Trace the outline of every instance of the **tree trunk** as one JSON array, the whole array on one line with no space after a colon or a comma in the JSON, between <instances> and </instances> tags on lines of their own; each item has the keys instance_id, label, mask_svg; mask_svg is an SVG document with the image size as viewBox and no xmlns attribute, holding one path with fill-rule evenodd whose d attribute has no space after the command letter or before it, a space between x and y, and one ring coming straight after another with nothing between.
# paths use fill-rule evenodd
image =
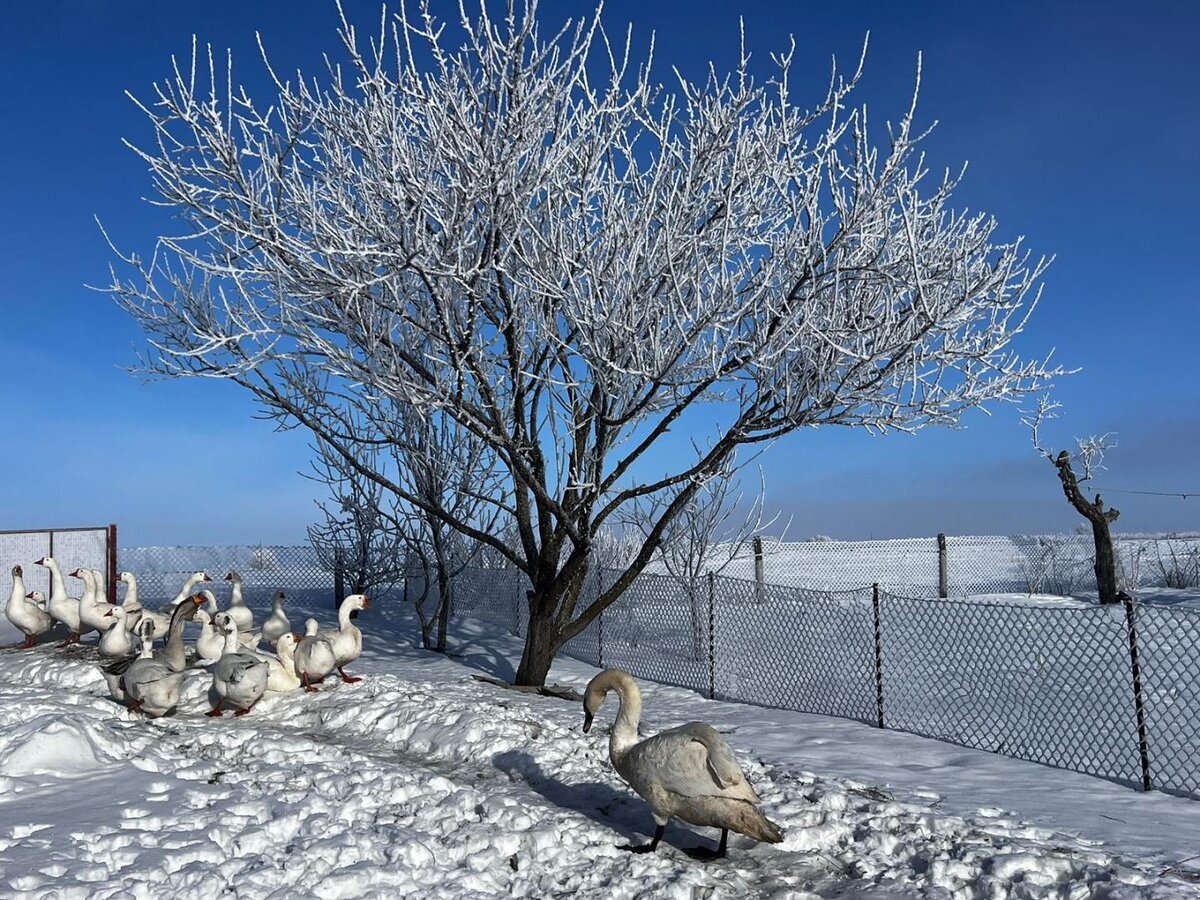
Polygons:
<instances>
[{"instance_id":1,"label":"tree trunk","mask_svg":"<svg viewBox=\"0 0 1200 900\"><path fill-rule=\"evenodd\" d=\"M1072 467L1070 455L1065 449L1051 461L1057 469L1065 496L1074 508L1089 521L1092 527L1095 551L1095 572L1100 604L1105 605L1119 603L1115 557L1109 525L1119 517L1119 511L1115 509L1105 509L1101 495L1097 494L1092 502L1083 495Z\"/></svg>"},{"instance_id":2,"label":"tree trunk","mask_svg":"<svg viewBox=\"0 0 1200 900\"><path fill-rule=\"evenodd\" d=\"M1102 605L1119 603L1114 549L1109 527L1109 520L1103 518L1091 521L1096 555L1094 568L1099 592L1099 600ZM1097 495L1097 502L1101 499Z\"/></svg>"},{"instance_id":3,"label":"tree trunk","mask_svg":"<svg viewBox=\"0 0 1200 900\"><path fill-rule=\"evenodd\" d=\"M451 604L451 587L448 580L443 573L439 573L439 592L438 623L437 652L447 653L448 624Z\"/></svg>"},{"instance_id":4,"label":"tree trunk","mask_svg":"<svg viewBox=\"0 0 1200 900\"><path fill-rule=\"evenodd\" d=\"M521 659L516 674L514 684L522 686L544 687L551 666L559 646L557 629L553 620L554 603L547 606L544 598L534 593L529 600L528 630ZM539 613L539 609L550 609L549 613Z\"/></svg>"}]
</instances>

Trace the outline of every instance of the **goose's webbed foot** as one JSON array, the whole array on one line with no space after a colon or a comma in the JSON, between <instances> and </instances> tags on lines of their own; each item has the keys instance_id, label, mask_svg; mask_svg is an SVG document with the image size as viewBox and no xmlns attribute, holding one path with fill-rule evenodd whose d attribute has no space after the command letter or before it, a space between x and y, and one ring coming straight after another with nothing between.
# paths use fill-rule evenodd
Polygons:
<instances>
[{"instance_id":1,"label":"goose's webbed foot","mask_svg":"<svg viewBox=\"0 0 1200 900\"><path fill-rule=\"evenodd\" d=\"M640 854L655 852L659 844L665 833L665 825L657 826L652 840L649 844L641 845L620 845L618 849Z\"/></svg>"},{"instance_id":2,"label":"goose's webbed foot","mask_svg":"<svg viewBox=\"0 0 1200 900\"><path fill-rule=\"evenodd\" d=\"M702 846L685 849L685 853L689 856L695 859L709 861L726 857L727 849L728 829L722 829L720 841L718 847L714 849Z\"/></svg>"}]
</instances>

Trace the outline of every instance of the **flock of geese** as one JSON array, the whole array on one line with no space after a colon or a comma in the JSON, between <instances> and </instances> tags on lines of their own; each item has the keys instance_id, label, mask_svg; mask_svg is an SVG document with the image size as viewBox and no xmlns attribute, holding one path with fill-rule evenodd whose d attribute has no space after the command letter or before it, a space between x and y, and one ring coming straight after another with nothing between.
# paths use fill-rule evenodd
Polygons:
<instances>
[{"instance_id":1,"label":"flock of geese","mask_svg":"<svg viewBox=\"0 0 1200 900\"><path fill-rule=\"evenodd\" d=\"M26 637L22 647L29 648L58 621L69 630L62 647L79 642L81 634L98 631L102 669L113 698L133 711L156 717L170 713L178 704L185 671L190 665L210 665L216 703L207 716L220 716L224 704L235 708L238 716L247 714L267 691L318 690L314 685L336 671L346 683L360 681L343 670L361 654L362 635L351 619L351 612L369 607L368 597L353 594L340 605L338 629L320 630L316 619L308 619L304 636L294 633L283 609L284 592L276 593L271 614L255 632L253 613L242 600L242 581L235 571L224 577L232 586L228 607L221 611L211 590L192 591L211 578L204 572L192 573L174 599L158 611L142 607L133 573L120 573L128 589L122 604L108 602L100 572L80 567L69 574L85 583L82 598L68 597L60 569L51 556L37 561L51 572L51 597L25 591L21 566L12 568L13 586L5 615ZM642 699L636 681L624 670L606 669L591 680L583 697L585 733L610 692L618 694L620 704L609 742L609 757L618 774L649 804L657 828L650 844L622 848L639 853L656 851L670 817L722 830L717 849L695 848L686 851L697 859L725 857L730 829L762 842L781 842L783 832L759 811L760 799L744 775L726 741L710 725L694 722L639 740ZM203 626L191 654L184 643L184 624L197 618ZM264 641L273 647L273 654L258 651Z\"/></svg>"},{"instance_id":2,"label":"flock of geese","mask_svg":"<svg viewBox=\"0 0 1200 900\"><path fill-rule=\"evenodd\" d=\"M346 674L344 667L358 658L362 648L362 633L350 618L354 611L369 608L369 598L360 594L348 596L339 607L339 628L322 630L315 619L307 619L305 635L294 633L283 607L286 596L281 590L275 596L271 614L256 631L253 613L243 600L241 576L231 571L224 578L232 584L228 607L222 612L211 589L193 593L199 584L213 581L204 571L191 574L175 598L159 610L146 609L139 600L136 576L123 571L118 578L128 586L122 604L109 602L100 571L80 567L68 574L85 583L81 598L69 597L61 569L51 556L35 562L49 570L51 581L50 598L37 591L25 592L23 567L12 567L13 587L4 613L12 624L26 635L22 647L29 648L58 622L68 630L61 647L77 644L83 634L97 632L101 667L113 699L152 718L167 715L178 705L187 668L210 665L215 704L207 716L220 716L224 706L234 707L236 716L246 715L267 692L318 691L316 685L335 671L347 684L362 680ZM191 654L184 642L184 625L193 619L202 623ZM265 640L271 652L258 649Z\"/></svg>"}]
</instances>

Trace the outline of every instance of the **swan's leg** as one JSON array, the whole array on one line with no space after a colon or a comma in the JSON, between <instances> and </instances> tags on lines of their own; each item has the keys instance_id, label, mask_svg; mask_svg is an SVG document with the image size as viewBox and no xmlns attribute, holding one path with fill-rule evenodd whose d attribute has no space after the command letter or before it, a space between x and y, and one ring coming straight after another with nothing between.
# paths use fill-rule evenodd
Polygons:
<instances>
[{"instance_id":1,"label":"swan's leg","mask_svg":"<svg viewBox=\"0 0 1200 900\"><path fill-rule=\"evenodd\" d=\"M716 850L705 847L697 847L689 849L685 851L688 855L694 858L707 860L725 858L727 851L728 829L722 828L719 844Z\"/></svg>"},{"instance_id":2,"label":"swan's leg","mask_svg":"<svg viewBox=\"0 0 1200 900\"><path fill-rule=\"evenodd\" d=\"M620 849L636 853L650 853L654 852L665 833L666 824L657 826L652 840L649 844L643 845L627 845L619 847Z\"/></svg>"},{"instance_id":3,"label":"swan's leg","mask_svg":"<svg viewBox=\"0 0 1200 900\"><path fill-rule=\"evenodd\" d=\"M356 683L364 680L360 677L348 676L344 671L343 666L338 666L337 670L344 683Z\"/></svg>"},{"instance_id":4,"label":"swan's leg","mask_svg":"<svg viewBox=\"0 0 1200 900\"><path fill-rule=\"evenodd\" d=\"M220 717L222 714L221 710L224 698L219 698L214 708L204 715L210 717Z\"/></svg>"}]
</instances>

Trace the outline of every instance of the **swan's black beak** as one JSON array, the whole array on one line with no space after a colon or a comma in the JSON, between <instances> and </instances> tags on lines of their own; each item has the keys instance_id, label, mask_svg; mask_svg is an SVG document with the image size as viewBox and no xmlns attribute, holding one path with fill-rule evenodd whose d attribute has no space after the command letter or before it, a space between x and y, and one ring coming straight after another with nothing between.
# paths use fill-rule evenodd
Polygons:
<instances>
[{"instance_id":1,"label":"swan's black beak","mask_svg":"<svg viewBox=\"0 0 1200 900\"><path fill-rule=\"evenodd\" d=\"M593 722L593 714L585 710L585 717L582 731L585 733L589 732Z\"/></svg>"}]
</instances>

